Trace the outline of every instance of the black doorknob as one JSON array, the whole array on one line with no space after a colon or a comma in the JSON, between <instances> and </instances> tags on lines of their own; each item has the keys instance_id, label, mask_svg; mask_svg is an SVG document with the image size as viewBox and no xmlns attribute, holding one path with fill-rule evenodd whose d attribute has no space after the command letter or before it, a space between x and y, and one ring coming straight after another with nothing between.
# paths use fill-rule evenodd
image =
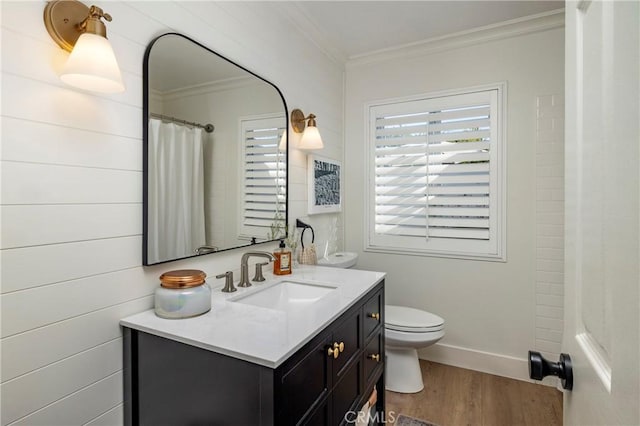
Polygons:
<instances>
[{"instance_id":1,"label":"black doorknob","mask_svg":"<svg viewBox=\"0 0 640 426\"><path fill-rule=\"evenodd\" d=\"M529 351L529 375L532 380L542 380L545 376L553 375L560 378L563 388L567 390L572 390L573 384L573 376L571 359L569 355L564 353L560 354L559 362L551 362L545 359L539 352Z\"/></svg>"}]
</instances>

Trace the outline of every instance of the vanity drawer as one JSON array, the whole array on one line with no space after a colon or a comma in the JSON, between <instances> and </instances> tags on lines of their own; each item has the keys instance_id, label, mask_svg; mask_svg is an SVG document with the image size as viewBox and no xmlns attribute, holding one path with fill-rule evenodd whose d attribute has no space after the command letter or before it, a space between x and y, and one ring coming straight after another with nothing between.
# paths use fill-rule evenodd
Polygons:
<instances>
[{"instance_id":1,"label":"vanity drawer","mask_svg":"<svg viewBox=\"0 0 640 426\"><path fill-rule=\"evenodd\" d=\"M381 331L372 338L366 346L364 352L364 379L366 384L370 380L377 367L384 362L383 339L383 335Z\"/></svg>"},{"instance_id":2,"label":"vanity drawer","mask_svg":"<svg viewBox=\"0 0 640 426\"><path fill-rule=\"evenodd\" d=\"M378 326L384 323L383 310L384 302L382 289L372 296L364 305L364 335L365 339L369 338L376 330Z\"/></svg>"}]
</instances>

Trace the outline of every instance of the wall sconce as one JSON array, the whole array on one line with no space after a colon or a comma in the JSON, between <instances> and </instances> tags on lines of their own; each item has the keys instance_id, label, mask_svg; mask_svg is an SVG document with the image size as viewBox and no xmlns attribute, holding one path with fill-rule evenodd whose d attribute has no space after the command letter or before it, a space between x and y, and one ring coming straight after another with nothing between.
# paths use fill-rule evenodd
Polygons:
<instances>
[{"instance_id":1,"label":"wall sconce","mask_svg":"<svg viewBox=\"0 0 640 426\"><path fill-rule=\"evenodd\" d=\"M294 109L291 113L291 122L293 130L297 133L303 133L298 148L302 150L318 150L323 148L323 142L316 126L315 114L309 114L309 116L305 117L303 112L299 109Z\"/></svg>"},{"instance_id":2,"label":"wall sconce","mask_svg":"<svg viewBox=\"0 0 640 426\"><path fill-rule=\"evenodd\" d=\"M111 21L112 17L97 6L88 7L76 0L55 0L47 3L44 12L44 20L45 26L50 35L57 44L64 49L71 52L60 77L63 82L72 86L91 91L103 93L112 93L121 92L125 89L117 62L112 48L106 37L106 27L101 18Z\"/></svg>"}]
</instances>

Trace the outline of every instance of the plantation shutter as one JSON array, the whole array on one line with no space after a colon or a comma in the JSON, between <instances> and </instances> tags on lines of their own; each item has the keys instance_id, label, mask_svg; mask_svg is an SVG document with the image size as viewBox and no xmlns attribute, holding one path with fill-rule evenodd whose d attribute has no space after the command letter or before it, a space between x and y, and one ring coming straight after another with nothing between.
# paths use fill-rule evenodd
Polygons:
<instances>
[{"instance_id":1,"label":"plantation shutter","mask_svg":"<svg viewBox=\"0 0 640 426\"><path fill-rule=\"evenodd\" d=\"M283 116L274 118L250 118L241 120L241 129L243 146L242 155L241 204L242 218L240 228L240 236L246 238L256 237L260 240L267 238L272 224L277 221L283 225L286 217L286 150L279 151L279 143L286 126L286 121Z\"/></svg>"},{"instance_id":2,"label":"plantation shutter","mask_svg":"<svg viewBox=\"0 0 640 426\"><path fill-rule=\"evenodd\" d=\"M490 105L484 104L466 105L459 109L438 111L429 114L430 125L429 144L428 227L430 237L478 239L488 240L490 236L489 215L490 192L489 187L491 139L490 134Z\"/></svg>"},{"instance_id":3,"label":"plantation shutter","mask_svg":"<svg viewBox=\"0 0 640 426\"><path fill-rule=\"evenodd\" d=\"M394 115L380 114L375 117L375 233L420 238L427 238L427 188L428 141L427 136L428 128L427 113Z\"/></svg>"},{"instance_id":4,"label":"plantation shutter","mask_svg":"<svg viewBox=\"0 0 640 426\"><path fill-rule=\"evenodd\" d=\"M372 106L370 110L371 170L373 189L371 194L370 245L404 249L429 249L465 253L492 254L496 249L497 207L497 123L496 116L497 90L487 91Z\"/></svg>"}]
</instances>

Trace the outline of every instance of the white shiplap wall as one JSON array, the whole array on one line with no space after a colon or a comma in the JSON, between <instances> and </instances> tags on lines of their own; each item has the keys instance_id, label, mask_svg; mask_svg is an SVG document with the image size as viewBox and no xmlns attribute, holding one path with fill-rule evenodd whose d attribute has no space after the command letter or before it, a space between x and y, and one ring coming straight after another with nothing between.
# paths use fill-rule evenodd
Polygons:
<instances>
[{"instance_id":1,"label":"white shiplap wall","mask_svg":"<svg viewBox=\"0 0 640 426\"><path fill-rule=\"evenodd\" d=\"M275 83L283 92L290 109L297 107L317 114L326 146L323 155L342 159L343 68L326 57L289 22L274 3L193 2L97 2L115 19L108 26L109 36L120 63L127 91L118 95L96 95L67 88L56 75L67 55L50 39L41 20L45 1L1 2L2 66L1 273L2 398L1 424L58 425L87 424L117 424L122 422L122 342L118 319L151 307L158 275L166 270L186 267L201 268L210 275L239 268L239 251L152 267L141 268L142 196L142 68L144 48L157 35L171 31L184 33ZM306 156L294 149L290 161L290 208L292 220L306 214ZM310 219L322 241L335 221L343 222L334 214Z\"/></svg>"}]
</instances>

